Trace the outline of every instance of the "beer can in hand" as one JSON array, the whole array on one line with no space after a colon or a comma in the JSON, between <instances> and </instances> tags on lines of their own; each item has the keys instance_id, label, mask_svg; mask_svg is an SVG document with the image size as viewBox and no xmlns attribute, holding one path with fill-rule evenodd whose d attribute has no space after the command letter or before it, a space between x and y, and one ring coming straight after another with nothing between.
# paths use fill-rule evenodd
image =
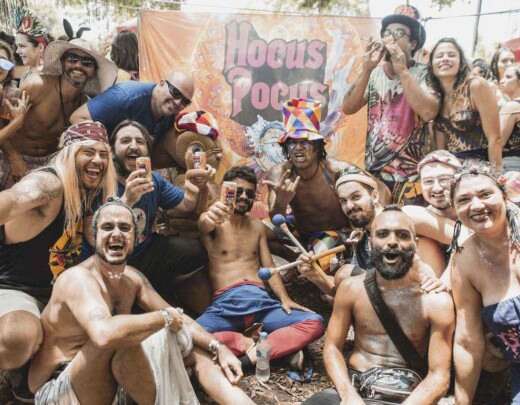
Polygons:
<instances>
[{"instance_id":1,"label":"beer can in hand","mask_svg":"<svg viewBox=\"0 0 520 405\"><path fill-rule=\"evenodd\" d=\"M146 175L143 177L145 177L150 181L152 181L152 176L151 161L149 157L145 157L144 156L136 158L136 169L142 169L146 170Z\"/></svg>"},{"instance_id":2,"label":"beer can in hand","mask_svg":"<svg viewBox=\"0 0 520 405\"><path fill-rule=\"evenodd\" d=\"M202 151L197 151L192 154L193 167L195 169L202 169L202 170L206 169L207 160L206 157L206 152Z\"/></svg>"},{"instance_id":3,"label":"beer can in hand","mask_svg":"<svg viewBox=\"0 0 520 405\"><path fill-rule=\"evenodd\" d=\"M237 186L236 182L227 181L222 182L220 199L225 205L229 207L234 208L236 200Z\"/></svg>"}]
</instances>

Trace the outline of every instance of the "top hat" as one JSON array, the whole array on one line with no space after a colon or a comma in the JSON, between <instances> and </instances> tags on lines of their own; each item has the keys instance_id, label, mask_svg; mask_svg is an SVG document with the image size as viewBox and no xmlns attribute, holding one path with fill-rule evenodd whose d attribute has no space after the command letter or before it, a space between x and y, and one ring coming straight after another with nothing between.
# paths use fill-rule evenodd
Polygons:
<instances>
[{"instance_id":1,"label":"top hat","mask_svg":"<svg viewBox=\"0 0 520 405\"><path fill-rule=\"evenodd\" d=\"M288 138L295 139L302 139L312 141L325 139L320 133L321 105L322 104L311 99L290 99L283 104L282 109L285 131L279 139L279 143L284 143Z\"/></svg>"}]
</instances>

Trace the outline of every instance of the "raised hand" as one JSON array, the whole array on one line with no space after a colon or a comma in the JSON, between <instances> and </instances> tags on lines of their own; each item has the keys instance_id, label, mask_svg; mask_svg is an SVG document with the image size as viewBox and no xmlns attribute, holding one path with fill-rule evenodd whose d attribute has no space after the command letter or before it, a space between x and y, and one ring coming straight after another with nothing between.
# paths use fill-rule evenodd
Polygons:
<instances>
[{"instance_id":1,"label":"raised hand","mask_svg":"<svg viewBox=\"0 0 520 405\"><path fill-rule=\"evenodd\" d=\"M30 98L26 91L22 91L21 97L13 103L7 98L4 99L7 108L12 119L18 121L23 121L23 119L30 108L31 107Z\"/></svg>"},{"instance_id":2,"label":"raised hand","mask_svg":"<svg viewBox=\"0 0 520 405\"><path fill-rule=\"evenodd\" d=\"M291 170L287 169L283 174L279 180L280 181L263 180L263 183L267 185L275 191L277 203L281 205L286 206L292 201L296 193L296 190L300 181L300 176L297 176L293 181L291 178Z\"/></svg>"},{"instance_id":3,"label":"raised hand","mask_svg":"<svg viewBox=\"0 0 520 405\"><path fill-rule=\"evenodd\" d=\"M210 206L208 210L205 214L205 220L209 222L211 225L215 226L220 225L228 219L230 215L230 208L220 201L216 201L215 203Z\"/></svg>"},{"instance_id":4,"label":"raised hand","mask_svg":"<svg viewBox=\"0 0 520 405\"><path fill-rule=\"evenodd\" d=\"M365 53L363 57L363 64L364 68L370 71L374 69L379 63L384 55L385 51L383 44L379 41L375 41L371 39L365 50Z\"/></svg>"},{"instance_id":5,"label":"raised hand","mask_svg":"<svg viewBox=\"0 0 520 405\"><path fill-rule=\"evenodd\" d=\"M154 183L146 176L148 172L144 169L137 169L131 173L126 180L125 190L122 199L130 206L132 206L139 201L144 194L154 191Z\"/></svg>"},{"instance_id":6,"label":"raised hand","mask_svg":"<svg viewBox=\"0 0 520 405\"><path fill-rule=\"evenodd\" d=\"M384 44L386 49L390 55L390 57L394 72L399 75L408 69L407 60L406 56L393 37L390 36L385 38Z\"/></svg>"}]
</instances>

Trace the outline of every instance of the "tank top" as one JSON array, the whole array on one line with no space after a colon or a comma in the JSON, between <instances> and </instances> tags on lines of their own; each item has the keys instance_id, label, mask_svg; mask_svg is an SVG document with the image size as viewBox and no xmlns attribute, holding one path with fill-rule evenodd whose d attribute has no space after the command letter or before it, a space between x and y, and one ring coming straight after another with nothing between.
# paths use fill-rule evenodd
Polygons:
<instances>
[{"instance_id":1,"label":"tank top","mask_svg":"<svg viewBox=\"0 0 520 405\"><path fill-rule=\"evenodd\" d=\"M503 156L515 156L520 157L520 121L517 121L513 128L511 135L508 140L504 147L503 152ZM520 100L516 99L511 101L513 101L520 104Z\"/></svg>"},{"instance_id":2,"label":"tank top","mask_svg":"<svg viewBox=\"0 0 520 405\"><path fill-rule=\"evenodd\" d=\"M0 289L12 289L25 292L45 303L48 301L51 293L52 274L49 265L49 250L60 237L64 230L65 215L63 202L60 211L56 217L46 228L33 238L29 240L17 243L9 244L5 244L5 228L2 224L0 227ZM56 174L53 169L43 169L46 171Z\"/></svg>"}]
</instances>

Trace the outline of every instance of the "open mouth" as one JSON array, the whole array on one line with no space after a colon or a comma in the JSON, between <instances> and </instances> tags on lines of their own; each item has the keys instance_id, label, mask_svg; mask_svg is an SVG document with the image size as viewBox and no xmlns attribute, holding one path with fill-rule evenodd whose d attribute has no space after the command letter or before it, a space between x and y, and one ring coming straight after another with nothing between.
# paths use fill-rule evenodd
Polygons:
<instances>
[{"instance_id":1,"label":"open mouth","mask_svg":"<svg viewBox=\"0 0 520 405\"><path fill-rule=\"evenodd\" d=\"M85 173L87 178L93 181L97 181L100 178L101 174L101 170L98 168L86 168Z\"/></svg>"},{"instance_id":2,"label":"open mouth","mask_svg":"<svg viewBox=\"0 0 520 405\"><path fill-rule=\"evenodd\" d=\"M293 156L294 161L299 162L304 162L306 159L305 154L301 153L294 153Z\"/></svg>"},{"instance_id":3,"label":"open mouth","mask_svg":"<svg viewBox=\"0 0 520 405\"><path fill-rule=\"evenodd\" d=\"M383 259L386 264L393 265L397 264L400 258L400 254L399 253L395 253L389 252L383 254Z\"/></svg>"},{"instance_id":4,"label":"open mouth","mask_svg":"<svg viewBox=\"0 0 520 405\"><path fill-rule=\"evenodd\" d=\"M111 254L120 255L122 254L124 248L124 244L120 242L113 242L108 245L108 249Z\"/></svg>"}]
</instances>

